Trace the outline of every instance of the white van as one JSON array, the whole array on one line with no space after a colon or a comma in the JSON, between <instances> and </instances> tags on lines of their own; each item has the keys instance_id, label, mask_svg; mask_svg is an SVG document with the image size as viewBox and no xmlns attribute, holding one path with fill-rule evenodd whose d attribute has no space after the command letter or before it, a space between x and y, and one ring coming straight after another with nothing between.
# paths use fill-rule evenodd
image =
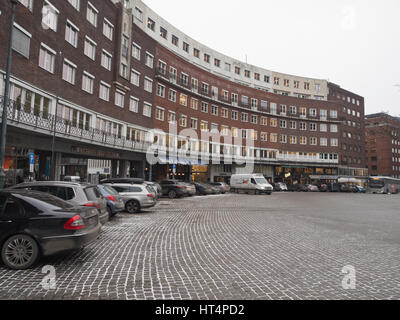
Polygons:
<instances>
[{"instance_id":1,"label":"white van","mask_svg":"<svg viewBox=\"0 0 400 320\"><path fill-rule=\"evenodd\" d=\"M231 183L231 191L237 193L241 191L246 192L250 194L256 194L265 193L268 195L272 195L273 188L264 177L262 174L236 174L232 175L230 185Z\"/></svg>"}]
</instances>

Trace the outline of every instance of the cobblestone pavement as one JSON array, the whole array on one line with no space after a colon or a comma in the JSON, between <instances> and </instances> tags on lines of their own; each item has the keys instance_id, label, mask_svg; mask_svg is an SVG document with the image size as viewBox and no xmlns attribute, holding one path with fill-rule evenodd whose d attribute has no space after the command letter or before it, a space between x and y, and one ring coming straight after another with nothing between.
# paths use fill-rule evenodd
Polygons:
<instances>
[{"instance_id":1,"label":"cobblestone pavement","mask_svg":"<svg viewBox=\"0 0 400 320\"><path fill-rule=\"evenodd\" d=\"M16 272L0 267L0 299L229 299L400 299L400 196L345 194L276 193L271 196L225 195L161 201L155 208L136 215L120 214L105 226L99 240L81 251L46 258L34 269ZM43 290L41 283L44 276L41 272L43 265L53 265L56 271L56 290ZM352 265L356 270L356 290L346 290L342 289L342 267Z\"/></svg>"}]
</instances>

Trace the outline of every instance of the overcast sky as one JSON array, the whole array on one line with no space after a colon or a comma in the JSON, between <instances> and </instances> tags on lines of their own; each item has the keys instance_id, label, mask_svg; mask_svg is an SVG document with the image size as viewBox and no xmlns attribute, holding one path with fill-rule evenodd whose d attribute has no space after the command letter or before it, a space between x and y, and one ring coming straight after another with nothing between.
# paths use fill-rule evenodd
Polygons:
<instances>
[{"instance_id":1,"label":"overcast sky","mask_svg":"<svg viewBox=\"0 0 400 320\"><path fill-rule=\"evenodd\" d=\"M366 103L366 113L388 111L393 115L400 116L400 0L334 0L330 1L312 0L207 0L198 1L178 0L143 0L147 5L180 30L196 40L228 56L244 61L246 56L249 63L261 67L275 71L308 77L326 79L337 84L346 89L365 97Z\"/></svg>"}]
</instances>

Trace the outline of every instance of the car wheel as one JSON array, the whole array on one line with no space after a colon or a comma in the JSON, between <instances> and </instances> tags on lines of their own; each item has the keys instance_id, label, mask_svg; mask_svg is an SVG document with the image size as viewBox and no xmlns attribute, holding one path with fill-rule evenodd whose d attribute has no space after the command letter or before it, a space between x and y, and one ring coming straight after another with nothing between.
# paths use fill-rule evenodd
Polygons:
<instances>
[{"instance_id":1,"label":"car wheel","mask_svg":"<svg viewBox=\"0 0 400 320\"><path fill-rule=\"evenodd\" d=\"M113 214L111 208L108 206L107 205L107 209L109 220L113 217Z\"/></svg>"},{"instance_id":2,"label":"car wheel","mask_svg":"<svg viewBox=\"0 0 400 320\"><path fill-rule=\"evenodd\" d=\"M15 235L6 240L2 247L1 251L1 255L3 263L8 267L14 270L22 270L30 268L37 260L39 256L39 248L35 240L29 236L25 235Z\"/></svg>"},{"instance_id":3,"label":"car wheel","mask_svg":"<svg viewBox=\"0 0 400 320\"><path fill-rule=\"evenodd\" d=\"M168 193L169 198L172 199L176 198L177 196L177 194L175 190L170 190Z\"/></svg>"},{"instance_id":4,"label":"car wheel","mask_svg":"<svg viewBox=\"0 0 400 320\"><path fill-rule=\"evenodd\" d=\"M137 213L140 211L140 205L138 201L132 200L134 201L129 201L126 205L126 209L130 214Z\"/></svg>"}]
</instances>

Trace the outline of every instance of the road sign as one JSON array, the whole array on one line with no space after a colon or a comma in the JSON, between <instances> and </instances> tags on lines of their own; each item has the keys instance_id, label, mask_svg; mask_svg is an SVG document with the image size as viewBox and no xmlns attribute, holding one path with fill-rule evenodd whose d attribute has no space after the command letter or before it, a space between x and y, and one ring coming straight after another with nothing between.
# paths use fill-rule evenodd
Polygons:
<instances>
[{"instance_id":1,"label":"road sign","mask_svg":"<svg viewBox=\"0 0 400 320\"><path fill-rule=\"evenodd\" d=\"M34 153L30 153L29 156L29 163L30 165L34 165L35 163L35 157Z\"/></svg>"}]
</instances>

